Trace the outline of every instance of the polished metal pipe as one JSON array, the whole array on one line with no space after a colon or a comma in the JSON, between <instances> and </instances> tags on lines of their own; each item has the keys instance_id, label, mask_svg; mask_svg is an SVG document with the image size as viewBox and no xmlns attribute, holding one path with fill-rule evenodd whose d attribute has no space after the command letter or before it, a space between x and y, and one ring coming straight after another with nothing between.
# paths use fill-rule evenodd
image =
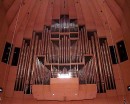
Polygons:
<instances>
[{"instance_id":1,"label":"polished metal pipe","mask_svg":"<svg viewBox=\"0 0 130 104\"><path fill-rule=\"evenodd\" d=\"M35 71L36 79L35 77L36 83L37 84L39 84L40 80L39 78L38 67L38 57L36 61Z\"/></svg>"},{"instance_id":2,"label":"polished metal pipe","mask_svg":"<svg viewBox=\"0 0 130 104\"><path fill-rule=\"evenodd\" d=\"M39 53L40 46L39 48L40 44L39 46L39 36L37 35L35 35L35 40L34 47L34 51L32 57L32 61L31 66L32 64L31 69L29 73L31 73L29 81L30 80L32 83L33 81L33 76L32 78L33 75L34 67L36 59L36 57Z\"/></svg>"},{"instance_id":3,"label":"polished metal pipe","mask_svg":"<svg viewBox=\"0 0 130 104\"><path fill-rule=\"evenodd\" d=\"M42 40L40 38L39 43L40 46L39 47L39 55L42 55Z\"/></svg>"},{"instance_id":4,"label":"polished metal pipe","mask_svg":"<svg viewBox=\"0 0 130 104\"><path fill-rule=\"evenodd\" d=\"M64 64L65 62L65 53L66 55L65 50L65 35L63 38L63 48L64 56L63 54L64 58Z\"/></svg>"},{"instance_id":5,"label":"polished metal pipe","mask_svg":"<svg viewBox=\"0 0 130 104\"><path fill-rule=\"evenodd\" d=\"M81 49L81 36L79 32L80 37L79 38L79 44L78 57L78 62L80 62Z\"/></svg>"},{"instance_id":6,"label":"polished metal pipe","mask_svg":"<svg viewBox=\"0 0 130 104\"><path fill-rule=\"evenodd\" d=\"M80 30L80 47L79 56L80 60L79 58L80 62L79 60L80 64L82 61L82 52L83 54L82 47L82 35Z\"/></svg>"},{"instance_id":7,"label":"polished metal pipe","mask_svg":"<svg viewBox=\"0 0 130 104\"><path fill-rule=\"evenodd\" d=\"M90 84L91 72L92 60L89 61L87 76L87 84Z\"/></svg>"},{"instance_id":8,"label":"polished metal pipe","mask_svg":"<svg viewBox=\"0 0 130 104\"><path fill-rule=\"evenodd\" d=\"M37 51L36 55L40 55L40 40L38 38L38 42Z\"/></svg>"},{"instance_id":9,"label":"polished metal pipe","mask_svg":"<svg viewBox=\"0 0 130 104\"><path fill-rule=\"evenodd\" d=\"M87 35L85 27L83 29L83 34L84 46L84 53L87 54L87 41L88 43Z\"/></svg>"},{"instance_id":10,"label":"polished metal pipe","mask_svg":"<svg viewBox=\"0 0 130 104\"><path fill-rule=\"evenodd\" d=\"M76 44L75 48L76 47L75 51L76 49L75 54L75 63L77 63L77 59L78 51L78 43L79 43L77 39Z\"/></svg>"},{"instance_id":11,"label":"polished metal pipe","mask_svg":"<svg viewBox=\"0 0 130 104\"><path fill-rule=\"evenodd\" d=\"M23 76L21 88L24 90L26 78L27 74L26 73L28 68L28 64L29 54L30 50L29 52L30 48L27 44L27 51L25 52L26 54L25 58L24 62L25 60L24 69L22 75Z\"/></svg>"},{"instance_id":12,"label":"polished metal pipe","mask_svg":"<svg viewBox=\"0 0 130 104\"><path fill-rule=\"evenodd\" d=\"M69 58L68 57L70 64L71 62L71 47L70 49L71 46L70 39L68 39L68 46Z\"/></svg>"},{"instance_id":13,"label":"polished metal pipe","mask_svg":"<svg viewBox=\"0 0 130 104\"><path fill-rule=\"evenodd\" d=\"M27 50L27 44L25 43L24 47L25 47L23 52L24 52L22 56L23 58L22 62L21 63L21 68L18 70L21 70L19 74L19 81L17 82L19 82L18 86L18 90L22 90L21 85L22 85L23 77L24 66L25 68L24 64L25 65L26 54Z\"/></svg>"},{"instance_id":14,"label":"polished metal pipe","mask_svg":"<svg viewBox=\"0 0 130 104\"><path fill-rule=\"evenodd\" d=\"M59 63L61 63L62 59L62 53L61 44L61 40L59 38L59 51L60 49L59 56Z\"/></svg>"},{"instance_id":15,"label":"polished metal pipe","mask_svg":"<svg viewBox=\"0 0 130 104\"><path fill-rule=\"evenodd\" d=\"M108 45L106 39L104 45L105 48L108 60L108 64L110 69L110 73L112 82L112 88L115 88L115 83L113 71L112 67L112 63L110 58L110 54Z\"/></svg>"},{"instance_id":16,"label":"polished metal pipe","mask_svg":"<svg viewBox=\"0 0 130 104\"><path fill-rule=\"evenodd\" d=\"M18 90L18 86L19 80L21 69L23 57L22 57L24 53L24 50L25 46L24 48L25 42L25 40L23 40L21 50L19 55L18 66L17 74L15 84L15 88L13 89Z\"/></svg>"},{"instance_id":17,"label":"polished metal pipe","mask_svg":"<svg viewBox=\"0 0 130 104\"><path fill-rule=\"evenodd\" d=\"M82 34L82 30L81 28L80 35L80 43L81 41L80 46L80 62L82 62L83 50L83 45Z\"/></svg>"},{"instance_id":18,"label":"polished metal pipe","mask_svg":"<svg viewBox=\"0 0 130 104\"><path fill-rule=\"evenodd\" d=\"M95 73L96 73L95 69L95 65L94 67L95 63L94 65L95 61L96 60L92 59L92 76L91 74L92 78L91 76L91 82L89 83L94 84L96 83L96 78L94 77L96 77Z\"/></svg>"},{"instance_id":19,"label":"polished metal pipe","mask_svg":"<svg viewBox=\"0 0 130 104\"><path fill-rule=\"evenodd\" d=\"M66 63L68 63L68 42L67 44L68 40L68 39L67 35L65 40L66 46L66 57L65 55L66 59Z\"/></svg>"},{"instance_id":20,"label":"polished metal pipe","mask_svg":"<svg viewBox=\"0 0 130 104\"><path fill-rule=\"evenodd\" d=\"M102 68L103 75L105 87L105 92L107 88L108 90L108 79L107 75L106 66L105 64L107 64L105 61L103 51L103 49L102 42L100 48L101 46L100 51L101 49L100 53L101 51L101 56Z\"/></svg>"},{"instance_id":21,"label":"polished metal pipe","mask_svg":"<svg viewBox=\"0 0 130 104\"><path fill-rule=\"evenodd\" d=\"M73 57L73 61L75 64L75 58L76 54L77 42L75 42L74 46L74 50L73 54L74 52Z\"/></svg>"},{"instance_id":22,"label":"polished metal pipe","mask_svg":"<svg viewBox=\"0 0 130 104\"><path fill-rule=\"evenodd\" d=\"M95 62L94 64L95 66L96 76L95 80L96 78L97 87L99 93L100 91L100 78L98 66L97 53L96 49L96 45L95 38L93 37L91 37L92 41L92 48Z\"/></svg>"},{"instance_id":23,"label":"polished metal pipe","mask_svg":"<svg viewBox=\"0 0 130 104\"><path fill-rule=\"evenodd\" d=\"M44 54L48 53L46 52L47 40L47 29L45 28L44 41Z\"/></svg>"},{"instance_id":24,"label":"polished metal pipe","mask_svg":"<svg viewBox=\"0 0 130 104\"><path fill-rule=\"evenodd\" d=\"M66 52L65 57L65 63L67 63L67 35L65 38L65 48Z\"/></svg>"},{"instance_id":25,"label":"polished metal pipe","mask_svg":"<svg viewBox=\"0 0 130 104\"><path fill-rule=\"evenodd\" d=\"M89 53L89 49L88 51L89 47L88 49L89 45L89 43L88 39L89 41L87 31L85 28L84 32L85 30L85 36L86 48L86 54Z\"/></svg>"},{"instance_id":26,"label":"polished metal pipe","mask_svg":"<svg viewBox=\"0 0 130 104\"><path fill-rule=\"evenodd\" d=\"M45 27L42 35L42 55L45 55L45 38L46 30Z\"/></svg>"},{"instance_id":27,"label":"polished metal pipe","mask_svg":"<svg viewBox=\"0 0 130 104\"><path fill-rule=\"evenodd\" d=\"M83 35L84 37L84 32L82 28L81 31L81 36L82 48L82 57L84 53L85 55L85 47L84 49L85 45L84 39Z\"/></svg>"},{"instance_id":28,"label":"polished metal pipe","mask_svg":"<svg viewBox=\"0 0 130 104\"><path fill-rule=\"evenodd\" d=\"M97 58L98 62L97 60L98 64L99 69L98 67L99 73L99 75L101 86L102 89L103 87L104 86L102 82L104 82L102 74L102 69L100 57L100 51L99 44L99 40L96 33L94 33L94 36L96 48L97 52L96 50Z\"/></svg>"},{"instance_id":29,"label":"polished metal pipe","mask_svg":"<svg viewBox=\"0 0 130 104\"><path fill-rule=\"evenodd\" d=\"M52 41L50 41L51 47L51 53L52 63L54 63L54 54L53 49L53 45Z\"/></svg>"},{"instance_id":30,"label":"polished metal pipe","mask_svg":"<svg viewBox=\"0 0 130 104\"><path fill-rule=\"evenodd\" d=\"M51 47L51 43L50 36L50 32L49 30L48 39L48 45L49 57L49 63L52 63L52 58Z\"/></svg>"},{"instance_id":31,"label":"polished metal pipe","mask_svg":"<svg viewBox=\"0 0 130 104\"><path fill-rule=\"evenodd\" d=\"M99 76L98 72L99 74L98 70L98 66L97 63L98 65L96 58L96 48L95 50L96 46L94 41L94 37L90 38L92 39L92 45L93 57L95 69L95 74L97 75L94 76L95 82L96 84L97 82L98 92L100 87L99 86Z\"/></svg>"},{"instance_id":32,"label":"polished metal pipe","mask_svg":"<svg viewBox=\"0 0 130 104\"><path fill-rule=\"evenodd\" d=\"M109 85L108 88L111 89L112 87L111 81L111 77L110 68L108 64L108 60L106 51L104 46L103 44L103 49L105 62L106 68L107 71L109 84L107 85Z\"/></svg>"},{"instance_id":33,"label":"polished metal pipe","mask_svg":"<svg viewBox=\"0 0 130 104\"><path fill-rule=\"evenodd\" d=\"M31 49L29 63L28 62L29 65L27 75L27 80L24 82L26 83L25 88L25 93L26 93L30 85L31 76L30 76L32 68L32 64L33 58L34 55L33 55L35 43L35 34L33 34L31 45L30 49L31 47Z\"/></svg>"},{"instance_id":34,"label":"polished metal pipe","mask_svg":"<svg viewBox=\"0 0 130 104\"><path fill-rule=\"evenodd\" d=\"M48 29L46 29L45 40L45 54L46 54L48 50L47 51L48 47Z\"/></svg>"},{"instance_id":35,"label":"polished metal pipe","mask_svg":"<svg viewBox=\"0 0 130 104\"><path fill-rule=\"evenodd\" d=\"M63 38L61 38L61 43L62 43L61 47L62 51L62 63L64 63L64 55L63 44Z\"/></svg>"}]
</instances>

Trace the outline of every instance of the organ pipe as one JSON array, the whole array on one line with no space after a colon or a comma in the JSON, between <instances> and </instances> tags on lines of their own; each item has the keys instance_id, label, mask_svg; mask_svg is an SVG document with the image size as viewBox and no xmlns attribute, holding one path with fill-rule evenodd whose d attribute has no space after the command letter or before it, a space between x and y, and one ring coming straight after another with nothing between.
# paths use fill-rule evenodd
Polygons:
<instances>
[{"instance_id":1,"label":"organ pipe","mask_svg":"<svg viewBox=\"0 0 130 104\"><path fill-rule=\"evenodd\" d=\"M112 63L110 59L110 54L108 48L108 46L106 41L105 39L105 43L104 46L106 50L107 57L109 66L110 67L110 71L112 82L112 88L115 88L115 83L114 76L112 68Z\"/></svg>"},{"instance_id":2,"label":"organ pipe","mask_svg":"<svg viewBox=\"0 0 130 104\"><path fill-rule=\"evenodd\" d=\"M69 32L69 21L65 19L67 17L65 17L60 20L60 23L66 23L64 24L60 24L60 29L59 33L54 33L54 28L58 28L54 26L53 31L53 32L47 27L44 28L43 32L39 33L35 32L30 40L30 45L24 38L22 45L19 59L18 66L17 76L15 84L15 90L18 91L23 91L26 93L31 93L31 85L34 84L41 84L45 85L50 83L50 78L57 78L59 73L71 73L72 77L78 77L79 79L79 83L82 84L97 84L97 89L99 93L102 93L107 91L105 90L115 89L115 82L114 77L111 60L110 54L106 38L99 38L97 33L95 32L90 33L86 30L85 26L79 28L77 32ZM52 39L52 35L56 36L56 38ZM63 27L65 26L66 28Z\"/></svg>"}]
</instances>

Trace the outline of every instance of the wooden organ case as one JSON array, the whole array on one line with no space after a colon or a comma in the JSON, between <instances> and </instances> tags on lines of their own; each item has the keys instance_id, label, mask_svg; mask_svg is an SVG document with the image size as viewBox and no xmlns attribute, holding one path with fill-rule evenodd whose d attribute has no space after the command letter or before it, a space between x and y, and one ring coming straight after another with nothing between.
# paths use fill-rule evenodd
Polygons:
<instances>
[{"instance_id":1,"label":"wooden organ case","mask_svg":"<svg viewBox=\"0 0 130 104\"><path fill-rule=\"evenodd\" d=\"M69 19L69 15L62 15L61 14L60 19L53 19L52 21L52 25L50 26L45 26L42 32L33 32L31 40L25 39L23 39L23 43L20 51L20 55L18 63L18 68L14 91L24 91L25 94L31 94L32 92L32 86L35 85L51 85L50 80L56 78L61 78L63 74L65 78L78 78L78 89L83 85L87 84L91 85L95 84L97 88L98 89L96 89L98 93L105 93L107 89L108 90L114 89L116 88L115 83L112 67L112 64L109 49L107 42L107 38L103 37L98 37L97 32L95 31L87 31L85 25L80 26L77 22L77 19Z\"/></svg>"}]
</instances>

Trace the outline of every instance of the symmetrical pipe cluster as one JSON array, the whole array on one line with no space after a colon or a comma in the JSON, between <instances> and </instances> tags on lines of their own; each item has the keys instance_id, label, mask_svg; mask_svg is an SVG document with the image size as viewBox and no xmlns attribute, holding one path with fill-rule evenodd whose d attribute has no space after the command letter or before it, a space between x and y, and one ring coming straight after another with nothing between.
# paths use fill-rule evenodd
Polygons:
<instances>
[{"instance_id":1,"label":"symmetrical pipe cluster","mask_svg":"<svg viewBox=\"0 0 130 104\"><path fill-rule=\"evenodd\" d=\"M97 84L98 92L106 92L106 90L114 89L116 88L115 83L113 71L112 66L110 54L109 49L107 42L107 39L105 38L98 38L97 34L96 33L96 32L89 32L87 33L88 39L88 49L89 49L88 53L93 55L93 58L84 66L82 70L79 70L79 75L81 82L82 83L86 83L90 84L95 83Z\"/></svg>"},{"instance_id":2,"label":"symmetrical pipe cluster","mask_svg":"<svg viewBox=\"0 0 130 104\"><path fill-rule=\"evenodd\" d=\"M50 76L49 78L50 72L46 67L40 65L42 64L40 63L37 56L39 55L40 56L45 54L49 51L48 48L49 41L47 40L49 35L48 36L49 32L47 28L44 34L46 35L42 35L41 33L34 33L32 39L33 40L28 40L24 39L23 42L21 49L20 56L18 64L18 68L16 80L15 84L15 88L13 88L17 91L24 91L26 93L31 93L31 85L36 83L37 84L49 84L49 82ZM47 57L48 59L48 54ZM48 80L47 78L48 76Z\"/></svg>"},{"instance_id":3,"label":"symmetrical pipe cluster","mask_svg":"<svg viewBox=\"0 0 130 104\"><path fill-rule=\"evenodd\" d=\"M54 33L50 28L45 27L43 32L34 32L31 40L24 39L22 44L18 66L17 76L15 84L15 90L18 91L23 91L26 93L31 93L31 85L34 84L48 84L50 83L50 79L51 77L56 78L58 78L58 75L63 74L68 74L72 77L78 77L79 79L79 83L82 84L97 84L97 88L99 93L106 92L106 90L115 89L115 84L110 54L106 38L99 38L97 33L95 32L97 31L87 32L85 26L79 26L77 33L76 31L72 32L68 30L66 31L60 32L60 28L59 27L59 32ZM64 24L62 24L63 26L62 30L63 29L64 29ZM67 19L67 24L69 24L68 21ZM70 27L65 27L65 28L69 28Z\"/></svg>"}]
</instances>

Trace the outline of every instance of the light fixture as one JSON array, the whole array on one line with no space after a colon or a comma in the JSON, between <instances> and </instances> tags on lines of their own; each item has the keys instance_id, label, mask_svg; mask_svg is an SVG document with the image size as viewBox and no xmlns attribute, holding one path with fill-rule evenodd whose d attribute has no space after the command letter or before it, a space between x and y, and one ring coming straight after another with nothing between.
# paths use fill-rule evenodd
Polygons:
<instances>
[{"instance_id":1,"label":"light fixture","mask_svg":"<svg viewBox=\"0 0 130 104\"><path fill-rule=\"evenodd\" d=\"M130 91L130 85L127 87L128 91Z\"/></svg>"},{"instance_id":2,"label":"light fixture","mask_svg":"<svg viewBox=\"0 0 130 104\"><path fill-rule=\"evenodd\" d=\"M65 74L58 74L58 78L71 78L71 74L69 73Z\"/></svg>"},{"instance_id":3,"label":"light fixture","mask_svg":"<svg viewBox=\"0 0 130 104\"><path fill-rule=\"evenodd\" d=\"M75 95L77 95L76 93Z\"/></svg>"},{"instance_id":4,"label":"light fixture","mask_svg":"<svg viewBox=\"0 0 130 104\"><path fill-rule=\"evenodd\" d=\"M54 96L56 94L51 94Z\"/></svg>"},{"instance_id":5,"label":"light fixture","mask_svg":"<svg viewBox=\"0 0 130 104\"><path fill-rule=\"evenodd\" d=\"M3 92L3 88L1 86L0 89L0 93Z\"/></svg>"}]
</instances>

